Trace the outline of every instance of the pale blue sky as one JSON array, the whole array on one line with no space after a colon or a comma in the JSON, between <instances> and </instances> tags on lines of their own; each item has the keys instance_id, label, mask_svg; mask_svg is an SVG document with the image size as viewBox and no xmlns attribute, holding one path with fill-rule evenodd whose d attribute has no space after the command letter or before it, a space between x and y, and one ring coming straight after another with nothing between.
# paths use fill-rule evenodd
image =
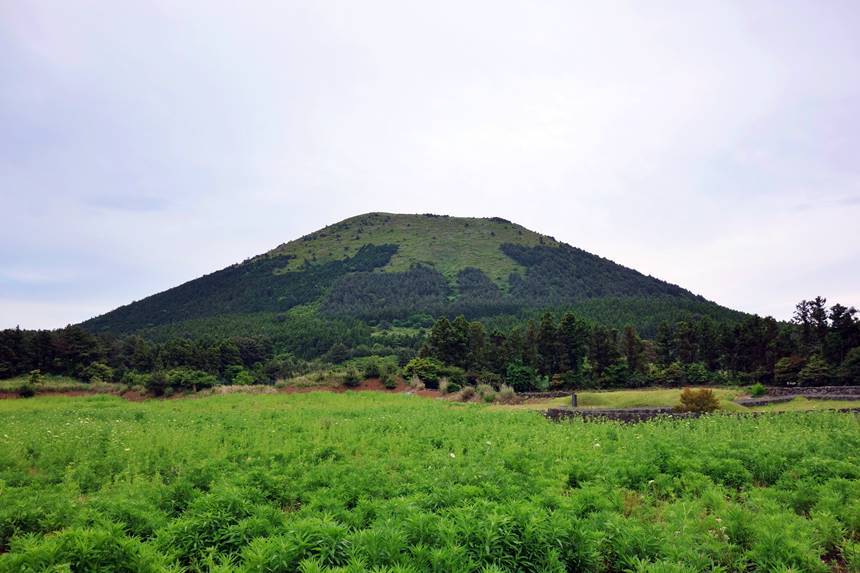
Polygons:
<instances>
[{"instance_id":1,"label":"pale blue sky","mask_svg":"<svg viewBox=\"0 0 860 573\"><path fill-rule=\"evenodd\" d=\"M607 2L152 2L0 1L0 327L52 328L81 320L231 264L340 219L370 210L504 217L644 272L669 280L732 308L789 318L796 300L819 295L860 307L860 10L856 2L823 1Z\"/></svg>"}]
</instances>

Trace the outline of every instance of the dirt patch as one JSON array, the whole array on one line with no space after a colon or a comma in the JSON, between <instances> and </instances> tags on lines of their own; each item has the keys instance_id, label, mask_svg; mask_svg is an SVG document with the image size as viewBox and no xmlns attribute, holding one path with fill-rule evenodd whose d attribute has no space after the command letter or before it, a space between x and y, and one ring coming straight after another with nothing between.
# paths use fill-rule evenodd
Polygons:
<instances>
[{"instance_id":1,"label":"dirt patch","mask_svg":"<svg viewBox=\"0 0 860 573\"><path fill-rule=\"evenodd\" d=\"M106 395L113 395L120 396L120 394L113 392L107 392L80 390L38 390L35 396L55 396L76 397L83 396ZM21 399L17 392L7 391L2 391L0 394L0 399Z\"/></svg>"},{"instance_id":2,"label":"dirt patch","mask_svg":"<svg viewBox=\"0 0 860 573\"><path fill-rule=\"evenodd\" d=\"M392 389L386 388L379 378L371 378L363 381L357 386L353 387L349 387L342 385L299 387L288 387L279 389L279 393L285 393L290 394L322 391L338 393L343 393L347 391L397 393L406 393L410 392L423 397L436 397L440 396L439 391L426 389L418 391L414 391L411 387L402 380L398 378L396 387Z\"/></svg>"}]
</instances>

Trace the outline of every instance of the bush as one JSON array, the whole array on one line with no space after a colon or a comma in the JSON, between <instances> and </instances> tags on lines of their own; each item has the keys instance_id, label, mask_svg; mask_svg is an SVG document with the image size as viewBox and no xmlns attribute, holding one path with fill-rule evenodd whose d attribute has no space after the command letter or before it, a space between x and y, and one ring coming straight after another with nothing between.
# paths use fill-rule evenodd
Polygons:
<instances>
[{"instance_id":1,"label":"bush","mask_svg":"<svg viewBox=\"0 0 860 573\"><path fill-rule=\"evenodd\" d=\"M479 383L483 383L492 386L493 388L497 388L501 385L503 381L501 376L495 372L489 371L483 371L479 373L478 379Z\"/></svg>"},{"instance_id":2,"label":"bush","mask_svg":"<svg viewBox=\"0 0 860 573\"><path fill-rule=\"evenodd\" d=\"M479 395L483 396L489 394L495 394L495 390L494 390L493 386L484 383L477 385L476 390Z\"/></svg>"},{"instance_id":3,"label":"bush","mask_svg":"<svg viewBox=\"0 0 860 573\"><path fill-rule=\"evenodd\" d=\"M712 375L703 362L696 362L694 363L688 364L685 371L686 381L691 384L707 384L712 382Z\"/></svg>"},{"instance_id":4,"label":"bush","mask_svg":"<svg viewBox=\"0 0 860 573\"><path fill-rule=\"evenodd\" d=\"M719 408L719 400L711 389L698 389L686 388L682 390L680 397L680 404L675 408L679 411L684 412L697 412L702 413L713 412Z\"/></svg>"},{"instance_id":5,"label":"bush","mask_svg":"<svg viewBox=\"0 0 860 573\"><path fill-rule=\"evenodd\" d=\"M347 368L343 376L343 384L349 388L354 388L358 387L361 383L361 374L354 368Z\"/></svg>"},{"instance_id":6,"label":"bush","mask_svg":"<svg viewBox=\"0 0 860 573\"><path fill-rule=\"evenodd\" d=\"M686 382L686 372L681 363L676 361L659 371L656 382L661 385L676 386L680 386Z\"/></svg>"},{"instance_id":7,"label":"bush","mask_svg":"<svg viewBox=\"0 0 860 573\"><path fill-rule=\"evenodd\" d=\"M475 387L471 386L464 386L460 392L460 397L461 401L469 401L473 399L477 394Z\"/></svg>"},{"instance_id":8,"label":"bush","mask_svg":"<svg viewBox=\"0 0 860 573\"><path fill-rule=\"evenodd\" d=\"M366 379L373 378L380 378L382 374L382 369L379 361L375 358L367 361L364 370L364 375Z\"/></svg>"},{"instance_id":9,"label":"bush","mask_svg":"<svg viewBox=\"0 0 860 573\"><path fill-rule=\"evenodd\" d=\"M36 386L28 380L19 387L17 391L18 396L22 398L29 398L35 396L36 392Z\"/></svg>"},{"instance_id":10,"label":"bush","mask_svg":"<svg viewBox=\"0 0 860 573\"><path fill-rule=\"evenodd\" d=\"M534 389L537 375L534 369L520 362L512 362L507 365L506 372L506 380L508 385L512 386L515 391L520 392L527 392Z\"/></svg>"},{"instance_id":11,"label":"bush","mask_svg":"<svg viewBox=\"0 0 860 573\"><path fill-rule=\"evenodd\" d=\"M515 393L514 389L510 385L502 384L499 389L498 393L496 395L496 401L503 404L512 402L515 398Z\"/></svg>"},{"instance_id":12,"label":"bush","mask_svg":"<svg viewBox=\"0 0 860 573\"><path fill-rule=\"evenodd\" d=\"M430 358L416 358L409 361L403 369L405 375L411 377L416 377L424 383L427 388L437 389L440 375L440 371L444 369L444 365L436 359Z\"/></svg>"},{"instance_id":13,"label":"bush","mask_svg":"<svg viewBox=\"0 0 860 573\"><path fill-rule=\"evenodd\" d=\"M466 378L465 371L461 368L454 366L447 366L447 365L439 370L439 376L447 378L449 382L457 385L461 387L466 384Z\"/></svg>"},{"instance_id":14,"label":"bush","mask_svg":"<svg viewBox=\"0 0 860 573\"><path fill-rule=\"evenodd\" d=\"M255 379L253 375L248 371L242 368L233 378L232 383L235 385L245 386L255 384Z\"/></svg>"},{"instance_id":15,"label":"bush","mask_svg":"<svg viewBox=\"0 0 860 573\"><path fill-rule=\"evenodd\" d=\"M450 380L446 377L442 377L439 381L438 388L441 394L452 394L461 390L463 386L457 383Z\"/></svg>"},{"instance_id":16,"label":"bush","mask_svg":"<svg viewBox=\"0 0 860 573\"><path fill-rule=\"evenodd\" d=\"M354 368L349 368L344 375L343 381L346 386L351 387L355 387L359 386L361 382L361 378L358 371Z\"/></svg>"},{"instance_id":17,"label":"bush","mask_svg":"<svg viewBox=\"0 0 860 573\"><path fill-rule=\"evenodd\" d=\"M395 376L387 372L382 379L383 386L387 389L392 390L397 388L397 382Z\"/></svg>"},{"instance_id":18,"label":"bush","mask_svg":"<svg viewBox=\"0 0 860 573\"><path fill-rule=\"evenodd\" d=\"M44 381L44 377L40 370L36 369L29 372L28 379L29 383L35 386L37 386Z\"/></svg>"},{"instance_id":19,"label":"bush","mask_svg":"<svg viewBox=\"0 0 860 573\"><path fill-rule=\"evenodd\" d=\"M750 396L755 397L759 397L765 395L767 392L766 387L760 383L756 383L749 388L749 392Z\"/></svg>"},{"instance_id":20,"label":"bush","mask_svg":"<svg viewBox=\"0 0 860 573\"><path fill-rule=\"evenodd\" d=\"M157 371L146 377L143 383L147 390L155 396L171 396L178 391L196 391L213 387L219 380L213 375L203 371L186 368L177 368L166 371ZM139 383L140 375L135 375L135 380Z\"/></svg>"},{"instance_id":21,"label":"bush","mask_svg":"<svg viewBox=\"0 0 860 573\"><path fill-rule=\"evenodd\" d=\"M84 370L84 377L91 383L106 382L110 382L113 380L114 372L112 368L103 362L93 362Z\"/></svg>"}]
</instances>

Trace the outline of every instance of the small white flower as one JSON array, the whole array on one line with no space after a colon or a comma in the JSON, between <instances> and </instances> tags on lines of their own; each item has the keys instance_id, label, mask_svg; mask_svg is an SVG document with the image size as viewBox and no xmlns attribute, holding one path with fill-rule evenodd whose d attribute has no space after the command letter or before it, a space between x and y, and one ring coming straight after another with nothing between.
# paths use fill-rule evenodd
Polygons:
<instances>
[{"instance_id":1,"label":"small white flower","mask_svg":"<svg viewBox=\"0 0 860 573\"><path fill-rule=\"evenodd\" d=\"M452 452L450 454L449 452L449 456L452 458L455 458L456 457L454 453Z\"/></svg>"}]
</instances>

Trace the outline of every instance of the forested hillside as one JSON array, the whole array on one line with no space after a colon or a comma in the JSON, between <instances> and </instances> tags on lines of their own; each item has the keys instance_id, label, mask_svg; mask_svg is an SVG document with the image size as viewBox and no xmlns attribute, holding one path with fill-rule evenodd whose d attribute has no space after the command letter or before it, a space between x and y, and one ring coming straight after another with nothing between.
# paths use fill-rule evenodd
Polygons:
<instances>
[{"instance_id":1,"label":"forested hillside","mask_svg":"<svg viewBox=\"0 0 860 573\"><path fill-rule=\"evenodd\" d=\"M371 213L342 221L253 258L86 321L82 326L90 332L109 334L139 333L153 339L177 336L196 337L218 335L226 322L248 334L259 332L287 337L307 324L310 315L322 321L350 322L356 320L372 325L393 321L406 326L425 326L432 317L465 315L468 319L490 320L508 316L522 319L545 309L573 310L594 321L611 326L633 325L646 335L653 335L659 322L707 316L718 321L738 321L743 314L721 307L680 287L640 273L499 218L461 218L433 215L404 215Z\"/></svg>"}]
</instances>

